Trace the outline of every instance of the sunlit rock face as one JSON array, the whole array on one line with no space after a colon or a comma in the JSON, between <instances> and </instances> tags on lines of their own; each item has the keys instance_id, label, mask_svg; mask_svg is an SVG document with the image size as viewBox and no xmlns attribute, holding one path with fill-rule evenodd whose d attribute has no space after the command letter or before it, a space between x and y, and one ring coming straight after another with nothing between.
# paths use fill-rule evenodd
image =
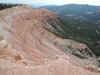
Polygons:
<instances>
[{"instance_id":1,"label":"sunlit rock face","mask_svg":"<svg viewBox=\"0 0 100 75\"><path fill-rule=\"evenodd\" d=\"M87 46L78 42L74 41L75 40L64 39L50 32L54 32L55 30L51 24L47 21L54 20L54 22L57 18L59 22L59 16L56 15L56 13L54 13L46 9L34 9L34 10L29 7L25 6L18 6L16 7L15 7L1 11L0 12L0 23L1 29L4 34L4 39L1 40L0 45L0 75L100 75L100 71L99 68L97 68L98 63L95 58L95 56ZM62 31L60 27L59 25L58 28L61 32ZM81 59L79 58L82 57Z\"/></svg>"}]
</instances>

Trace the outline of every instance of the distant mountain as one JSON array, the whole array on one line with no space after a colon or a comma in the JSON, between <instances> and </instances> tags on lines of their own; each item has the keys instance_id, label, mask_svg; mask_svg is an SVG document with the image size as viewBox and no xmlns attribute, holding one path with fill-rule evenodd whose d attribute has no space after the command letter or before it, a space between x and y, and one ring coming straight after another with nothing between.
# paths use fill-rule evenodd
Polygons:
<instances>
[{"instance_id":1,"label":"distant mountain","mask_svg":"<svg viewBox=\"0 0 100 75\"><path fill-rule=\"evenodd\" d=\"M69 38L80 41L81 42L83 42L87 44L96 54L96 55L100 55L100 43L98 45L98 42L100 42L100 8L99 6L85 5L80 5L72 4L68 4L70 5L58 6L44 6L40 8L46 8L55 12L59 14L65 24L64 30L65 34L64 33L64 38Z\"/></svg>"}]
</instances>

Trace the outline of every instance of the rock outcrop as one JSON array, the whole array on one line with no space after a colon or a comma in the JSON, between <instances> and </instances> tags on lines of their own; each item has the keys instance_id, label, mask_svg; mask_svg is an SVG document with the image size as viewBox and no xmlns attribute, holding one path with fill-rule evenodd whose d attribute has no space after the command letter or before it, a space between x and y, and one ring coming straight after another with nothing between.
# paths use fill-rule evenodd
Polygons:
<instances>
[{"instance_id":1,"label":"rock outcrop","mask_svg":"<svg viewBox=\"0 0 100 75\"><path fill-rule=\"evenodd\" d=\"M66 39L64 39L52 33L53 32L57 31L49 22L51 21L49 20L54 20L54 24L56 22L55 20L59 21L59 16L56 15L56 13L54 13L46 9L34 9L34 10L29 7L25 6L18 6L16 7L15 7L1 11L0 12L0 24L2 33L4 33L4 38L0 43L0 75L100 75L100 69L98 68L97 67L98 62L97 61L95 58L95 56L89 48L85 45L72 40ZM60 27L59 25L55 27L61 32L63 31ZM80 58L77 57L81 56L80 57Z\"/></svg>"}]
</instances>

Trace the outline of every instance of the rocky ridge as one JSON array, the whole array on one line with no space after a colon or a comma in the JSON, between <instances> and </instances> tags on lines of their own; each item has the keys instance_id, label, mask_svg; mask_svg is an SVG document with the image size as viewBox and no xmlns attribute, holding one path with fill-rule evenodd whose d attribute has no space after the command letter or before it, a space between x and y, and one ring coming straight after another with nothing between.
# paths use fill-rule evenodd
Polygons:
<instances>
[{"instance_id":1,"label":"rocky ridge","mask_svg":"<svg viewBox=\"0 0 100 75\"><path fill-rule=\"evenodd\" d=\"M4 38L0 43L0 74L3 75L46 75L91 75L98 75L100 74L100 70L97 67L99 63L97 61L95 56L89 48L85 45L81 43L77 42L73 40L68 39L64 39L50 32L60 31L58 32L63 32L60 26L61 25L56 26L57 30L49 23L51 19L52 21L53 19L54 26L56 21L55 20L59 21L59 16L56 15L56 13L54 13L46 9L34 9L34 10L27 6L18 6L16 7L15 7L0 11L0 22L1 30L4 34Z\"/></svg>"}]
</instances>

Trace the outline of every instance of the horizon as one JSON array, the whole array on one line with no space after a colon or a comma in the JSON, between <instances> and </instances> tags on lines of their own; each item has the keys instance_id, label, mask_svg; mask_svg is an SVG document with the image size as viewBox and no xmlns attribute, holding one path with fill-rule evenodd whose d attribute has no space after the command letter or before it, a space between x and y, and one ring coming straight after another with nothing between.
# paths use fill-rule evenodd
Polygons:
<instances>
[{"instance_id":1,"label":"horizon","mask_svg":"<svg viewBox=\"0 0 100 75\"><path fill-rule=\"evenodd\" d=\"M39 0L35 0L37 1L32 0L28 1L30 0L0 0L0 3L13 4L25 4L33 6L34 5L35 6L39 6L52 5L56 5L60 6L61 5L74 4L80 4L89 5L100 6L100 0L90 0L92 1L88 0L69 0L71 1L67 0L57 0L59 1L53 0L41 0L43 1Z\"/></svg>"}]
</instances>

